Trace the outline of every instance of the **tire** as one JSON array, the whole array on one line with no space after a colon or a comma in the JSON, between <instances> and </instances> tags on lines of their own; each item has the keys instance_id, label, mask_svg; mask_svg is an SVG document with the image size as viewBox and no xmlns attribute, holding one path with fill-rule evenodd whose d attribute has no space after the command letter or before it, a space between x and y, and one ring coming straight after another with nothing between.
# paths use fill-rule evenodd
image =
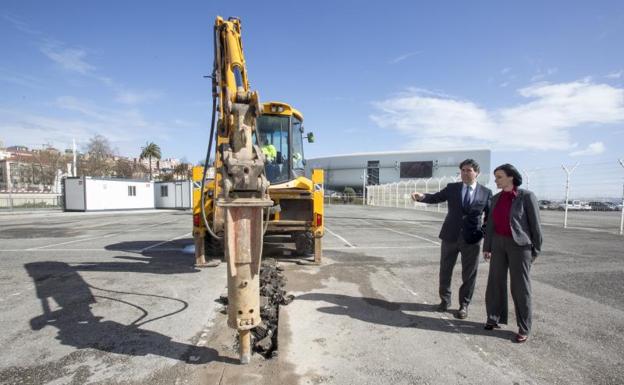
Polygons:
<instances>
[{"instance_id":1,"label":"tire","mask_svg":"<svg viewBox=\"0 0 624 385\"><path fill-rule=\"evenodd\" d=\"M204 247L205 247L204 251L206 259L217 259L224 260L224 252L223 245L222 241L214 238L208 233L204 238Z\"/></svg>"},{"instance_id":2,"label":"tire","mask_svg":"<svg viewBox=\"0 0 624 385\"><path fill-rule=\"evenodd\" d=\"M295 244L296 252L299 255L305 256L314 255L314 238L312 232L301 232L293 234Z\"/></svg>"}]
</instances>

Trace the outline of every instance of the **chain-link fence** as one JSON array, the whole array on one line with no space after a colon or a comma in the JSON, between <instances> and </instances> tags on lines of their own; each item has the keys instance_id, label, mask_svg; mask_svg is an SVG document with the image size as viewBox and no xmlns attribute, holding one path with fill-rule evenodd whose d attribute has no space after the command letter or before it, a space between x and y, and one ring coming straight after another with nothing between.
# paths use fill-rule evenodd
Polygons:
<instances>
[{"instance_id":1,"label":"chain-link fence","mask_svg":"<svg viewBox=\"0 0 624 385\"><path fill-rule=\"evenodd\" d=\"M520 169L523 175L523 187L534 192L538 198L542 220L545 225L555 225L570 228L578 228L592 230L616 231L622 234L624 225L624 161L611 161L607 162L567 165L528 169ZM432 205L415 202L410 198L413 191L428 193L438 192L449 183L459 181L458 177L409 180L376 186L367 186L365 200L367 205L445 212L447 203ZM496 194L498 190L492 182L489 186Z\"/></svg>"}]
</instances>

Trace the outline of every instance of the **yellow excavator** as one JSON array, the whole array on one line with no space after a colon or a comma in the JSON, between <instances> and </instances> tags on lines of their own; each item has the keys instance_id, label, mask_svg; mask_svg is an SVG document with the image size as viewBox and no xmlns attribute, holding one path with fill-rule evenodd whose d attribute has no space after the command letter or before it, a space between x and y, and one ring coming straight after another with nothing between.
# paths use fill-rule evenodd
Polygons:
<instances>
[{"instance_id":1,"label":"yellow excavator","mask_svg":"<svg viewBox=\"0 0 624 385\"><path fill-rule=\"evenodd\" d=\"M251 357L250 330L260 323L259 294L259 275L264 236L269 235L289 235L300 254L314 254L314 261L319 264L322 258L323 216L323 170L313 170L311 179L304 177L303 137L304 131L302 114L287 104L278 102L260 103L257 92L250 90L241 37L241 23L239 19L217 17L214 26L214 65L212 75L212 91L213 97L211 127L205 165L209 165L214 154L213 173L209 173L209 167L198 166L193 169L194 192L193 229L196 266L216 266L223 255L227 263L228 285L228 325L239 331L241 363L248 363ZM309 132L306 139L313 142L313 135Z\"/></svg>"}]
</instances>

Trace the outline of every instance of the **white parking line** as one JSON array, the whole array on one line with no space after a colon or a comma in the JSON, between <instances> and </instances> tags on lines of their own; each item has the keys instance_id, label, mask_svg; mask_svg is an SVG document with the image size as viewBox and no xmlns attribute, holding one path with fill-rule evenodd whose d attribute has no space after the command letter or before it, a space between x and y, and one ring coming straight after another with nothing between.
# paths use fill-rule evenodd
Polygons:
<instances>
[{"instance_id":1,"label":"white parking line","mask_svg":"<svg viewBox=\"0 0 624 385\"><path fill-rule=\"evenodd\" d=\"M77 239L70 241L53 244L47 245L32 248L24 249L27 251L39 250L44 249L50 247L64 245L80 242L98 239L107 238L116 235L121 234L119 233L110 233L112 234L103 235L95 237L90 237Z\"/></svg>"},{"instance_id":2,"label":"white parking line","mask_svg":"<svg viewBox=\"0 0 624 385\"><path fill-rule=\"evenodd\" d=\"M329 231L328 232L341 240L351 248L355 248L355 246L351 244L351 243L341 236L332 231L326 226L325 225L325 230Z\"/></svg>"},{"instance_id":3,"label":"white parking line","mask_svg":"<svg viewBox=\"0 0 624 385\"><path fill-rule=\"evenodd\" d=\"M360 249L416 249L423 249L438 248L438 245L425 245L423 246L368 246L360 247L356 246L346 247L324 247L323 250L338 250L353 249L351 250Z\"/></svg>"},{"instance_id":4,"label":"white parking line","mask_svg":"<svg viewBox=\"0 0 624 385\"><path fill-rule=\"evenodd\" d=\"M440 243L421 236L400 231L392 229L388 227L380 226L376 228L382 229L393 232L403 235L423 240L439 246L441 244ZM374 225L373 223L367 222L370 225Z\"/></svg>"},{"instance_id":5,"label":"white parking line","mask_svg":"<svg viewBox=\"0 0 624 385\"><path fill-rule=\"evenodd\" d=\"M160 242L150 246L144 248L139 250L140 254L141 253L145 251L167 243L184 237L188 236L192 234L192 232L189 232L184 234L170 239L165 241Z\"/></svg>"},{"instance_id":6,"label":"white parking line","mask_svg":"<svg viewBox=\"0 0 624 385\"><path fill-rule=\"evenodd\" d=\"M117 235L134 231L132 230L127 230L99 236L95 237L90 237L77 239L70 241L53 244L46 245L32 248L25 249L26 251L30 251L44 249L51 247L70 244L80 242L111 237ZM174 222L173 220L168 222L160 223L156 223L151 225L143 226L134 230L140 230L157 226L159 226Z\"/></svg>"}]
</instances>

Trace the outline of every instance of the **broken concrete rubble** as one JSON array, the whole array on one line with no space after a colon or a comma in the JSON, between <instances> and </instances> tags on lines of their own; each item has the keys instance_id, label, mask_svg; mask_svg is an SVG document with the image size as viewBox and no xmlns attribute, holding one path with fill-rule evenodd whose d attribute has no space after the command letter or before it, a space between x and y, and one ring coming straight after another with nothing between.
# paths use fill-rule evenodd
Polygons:
<instances>
[{"instance_id":1,"label":"broken concrete rubble","mask_svg":"<svg viewBox=\"0 0 624 385\"><path fill-rule=\"evenodd\" d=\"M283 289L286 283L286 279L283 275L283 268L277 265L276 259L269 258L262 261L260 272L260 311L262 322L257 326L251 330L251 341L253 350L266 358L277 357L277 336L279 305L287 305L293 301L294 296L289 294ZM227 296L221 296L218 301L227 306L228 302Z\"/></svg>"}]
</instances>

